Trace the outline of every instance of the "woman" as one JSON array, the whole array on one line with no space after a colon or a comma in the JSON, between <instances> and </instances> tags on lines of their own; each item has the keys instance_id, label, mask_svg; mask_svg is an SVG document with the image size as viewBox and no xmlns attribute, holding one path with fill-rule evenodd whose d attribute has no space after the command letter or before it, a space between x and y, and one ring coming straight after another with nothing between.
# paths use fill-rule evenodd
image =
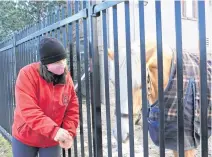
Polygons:
<instances>
[{"instance_id":1,"label":"woman","mask_svg":"<svg viewBox=\"0 0 212 157\"><path fill-rule=\"evenodd\" d=\"M38 153L40 157L59 157L61 153L61 147L67 149L71 147L73 139L76 135L76 130L78 126L79 117L78 104L78 100L74 88L73 82L68 70L66 62L67 55L63 46L57 39L45 37L41 41L39 45L40 62L33 63L26 66L21 69L18 75L15 88L15 92L16 108L14 114L14 121L12 129L12 143L13 157L36 157Z\"/></svg>"}]
</instances>

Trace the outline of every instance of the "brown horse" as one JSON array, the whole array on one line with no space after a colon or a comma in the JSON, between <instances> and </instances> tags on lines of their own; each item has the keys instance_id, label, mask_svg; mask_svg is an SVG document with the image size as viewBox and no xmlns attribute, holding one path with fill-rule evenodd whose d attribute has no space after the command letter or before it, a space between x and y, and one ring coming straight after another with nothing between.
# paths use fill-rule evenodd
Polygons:
<instances>
[{"instance_id":1,"label":"brown horse","mask_svg":"<svg viewBox=\"0 0 212 157\"><path fill-rule=\"evenodd\" d=\"M158 76L157 53L157 47L156 42L150 41L146 41L146 68L147 74L146 72L147 80L147 92L148 96L147 98L150 105L151 106L157 102L158 96ZM128 139L129 131L129 127L128 114L128 108L127 85L127 77L126 58L125 53L126 55L126 50L124 49L119 52L119 65L120 101L121 113L122 117L121 118L121 122L122 142L124 142ZM133 106L133 111L134 123L137 119L137 117L141 110L142 106L142 87L141 83L140 54L140 45L135 43L135 44L131 46L131 54L132 70ZM172 72L172 67L173 63L176 64L176 60L174 56L175 54L173 50L168 46L164 44L163 47L163 86L165 91L169 84L170 80L170 76ZM189 131L185 131L185 136L192 136L190 139L185 139L185 143L191 146L185 147L185 157L195 157L195 149L198 144L192 144L196 142L190 140L194 138L193 137ZM114 56L114 52L108 48L108 54L110 66L109 69L110 79L114 84L115 80ZM172 149L175 156L177 157L177 129L176 127L175 134L169 135L174 137L171 142L166 144L174 145L176 146L170 147L166 146L167 149ZM176 116L177 111L173 113L173 108L166 112L170 119L175 120L175 126L177 126L176 118L171 118ZM116 125L113 129L113 133L115 138L117 138L117 130ZM194 103L186 105L189 111L194 107L190 107L195 104ZM192 113L185 115L190 119L195 115ZM185 120L185 124L190 125L192 120ZM211 97L210 100L210 111L209 115L211 119ZM170 133L165 134L165 139ZM191 133L195 131L191 129ZM210 130L212 125L209 125ZM201 126L196 125L197 128ZM185 127L186 130L190 128ZM211 89L208 90L211 91ZM184 110L187 111L187 109ZM172 110L172 112L169 111ZM192 126L189 127L192 128Z\"/></svg>"}]
</instances>

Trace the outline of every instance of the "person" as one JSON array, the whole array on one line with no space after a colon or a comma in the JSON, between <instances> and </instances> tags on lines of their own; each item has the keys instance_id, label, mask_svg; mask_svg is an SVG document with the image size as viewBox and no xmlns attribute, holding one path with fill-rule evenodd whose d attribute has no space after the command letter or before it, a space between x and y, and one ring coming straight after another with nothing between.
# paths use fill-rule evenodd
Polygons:
<instances>
[{"instance_id":1,"label":"person","mask_svg":"<svg viewBox=\"0 0 212 157\"><path fill-rule=\"evenodd\" d=\"M40 61L27 65L20 70L17 77L15 88L15 95L16 107L14 113L14 121L12 127L12 147L13 157L36 157L39 153L39 157L59 157L61 154L61 147L67 149L71 148L73 141L73 139L76 135L76 130L78 126L79 116L78 103L78 99L75 92L74 84L67 67L67 54L63 46L60 41L54 38L44 37L39 44L39 55Z\"/></svg>"}]
</instances>

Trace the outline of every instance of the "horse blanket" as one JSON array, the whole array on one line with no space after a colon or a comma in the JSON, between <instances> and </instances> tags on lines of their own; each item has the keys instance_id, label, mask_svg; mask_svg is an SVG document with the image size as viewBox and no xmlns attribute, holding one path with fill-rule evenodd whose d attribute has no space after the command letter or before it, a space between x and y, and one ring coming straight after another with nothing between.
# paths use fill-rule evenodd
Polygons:
<instances>
[{"instance_id":1,"label":"horse blanket","mask_svg":"<svg viewBox=\"0 0 212 157\"><path fill-rule=\"evenodd\" d=\"M212 83L211 85L212 73L212 59L211 54L207 54L207 91L203 94L207 94L207 98L208 102L207 104L200 104L200 81L199 56L196 54L187 52L183 52L183 89L184 121L184 138L185 150L196 148L200 143L200 106L204 105L208 106L208 112L207 116L208 120L208 137L210 137L212 132L211 128L212 110L212 102L211 92ZM176 61L172 61L170 76L168 84L164 92L164 102L163 107L164 105L165 119L164 123L165 127L165 148L177 151L177 84ZM149 107L148 121L150 137L157 146L159 146L159 105L157 101Z\"/></svg>"}]
</instances>

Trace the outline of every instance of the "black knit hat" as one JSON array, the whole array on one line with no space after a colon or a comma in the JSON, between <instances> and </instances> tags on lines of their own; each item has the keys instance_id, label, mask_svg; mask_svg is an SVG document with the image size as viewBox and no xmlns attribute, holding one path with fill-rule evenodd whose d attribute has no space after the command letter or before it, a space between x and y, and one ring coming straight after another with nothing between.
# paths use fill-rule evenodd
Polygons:
<instances>
[{"instance_id":1,"label":"black knit hat","mask_svg":"<svg viewBox=\"0 0 212 157\"><path fill-rule=\"evenodd\" d=\"M67 54L64 47L60 41L55 38L45 37L40 41L39 45L39 49L40 59L41 63L45 65L48 64L56 62L63 59L67 58Z\"/></svg>"}]
</instances>

